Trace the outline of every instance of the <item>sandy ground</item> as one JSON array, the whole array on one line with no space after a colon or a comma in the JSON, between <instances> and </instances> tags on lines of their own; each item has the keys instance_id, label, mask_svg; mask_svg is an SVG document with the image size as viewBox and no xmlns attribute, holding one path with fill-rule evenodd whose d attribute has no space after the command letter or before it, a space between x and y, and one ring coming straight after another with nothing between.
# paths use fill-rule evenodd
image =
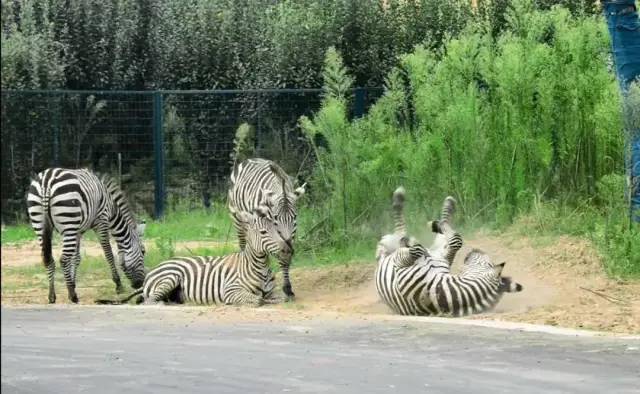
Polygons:
<instances>
[{"instance_id":1,"label":"sandy ground","mask_svg":"<svg viewBox=\"0 0 640 394\"><path fill-rule=\"evenodd\" d=\"M2 245L1 252L1 265L10 267L23 266L29 266L41 264L41 252L36 240L13 245ZM193 241L181 242L176 244L177 250L181 249L186 252L198 248L219 246L221 242ZM103 256L102 248L98 242L88 241L82 241L81 248L81 253L87 256L98 257ZM148 249L155 247L154 241L146 241L144 246ZM54 256L57 260L59 252L59 245L54 244ZM117 250L116 244L112 242L112 250L115 254Z\"/></svg>"},{"instance_id":2,"label":"sandy ground","mask_svg":"<svg viewBox=\"0 0 640 394\"><path fill-rule=\"evenodd\" d=\"M493 312L475 316L472 318L544 324L563 327L640 334L640 281L620 281L607 278L602 268L600 257L588 242L567 237L560 237L553 244L538 246L526 239L507 236L480 235L465 241L466 245L458 256L453 268L458 267L471 246L488 251L495 261L507 261L503 274L511 276L525 287L522 293L507 294ZM202 310L203 314L215 314L217 319L244 320L272 320L276 315L278 319L310 319L319 314L335 315L337 319L349 316L364 318L391 314L390 310L378 300L373 280L375 268L372 249L372 262L351 263L319 268L293 268L291 275L297 302L256 309L228 307L215 307ZM34 243L17 246L2 247L2 269L12 266L40 264L39 250ZM30 295L28 285L20 294L26 297L6 297L4 286L2 304L31 303L46 303L46 293L40 289ZM95 287L84 287L79 277L79 295L82 303L92 303L97 294ZM206 242L189 242L175 245L178 251L200 247L213 246ZM86 242L83 246L84 254L100 256L102 252L98 245ZM58 288L58 302L66 302L64 288ZM45 280L44 270L37 280ZM263 313L263 309L270 309L270 313Z\"/></svg>"}]
</instances>

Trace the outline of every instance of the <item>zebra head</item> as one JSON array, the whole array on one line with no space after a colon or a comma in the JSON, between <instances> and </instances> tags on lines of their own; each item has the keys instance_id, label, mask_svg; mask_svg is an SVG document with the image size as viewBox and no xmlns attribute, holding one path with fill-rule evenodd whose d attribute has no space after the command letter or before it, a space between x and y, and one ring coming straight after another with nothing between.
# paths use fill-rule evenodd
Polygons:
<instances>
[{"instance_id":1,"label":"zebra head","mask_svg":"<svg viewBox=\"0 0 640 394\"><path fill-rule=\"evenodd\" d=\"M293 249L290 242L281 235L279 222L275 218L268 205L262 204L250 213L242 211L232 213L244 228L246 235L247 246L246 250L259 255L270 254L276 256L282 260L290 260L293 253Z\"/></svg>"},{"instance_id":2,"label":"zebra head","mask_svg":"<svg viewBox=\"0 0 640 394\"><path fill-rule=\"evenodd\" d=\"M273 216L273 219L276 224L277 231L287 244L291 250L291 256L293 253L293 242L295 238L297 229L297 214L296 203L299 198L305 194L306 183L297 188L292 192L286 192L285 181L283 178L282 193L275 194L270 191L264 190L262 192L264 205L268 207Z\"/></svg>"},{"instance_id":3,"label":"zebra head","mask_svg":"<svg viewBox=\"0 0 640 394\"><path fill-rule=\"evenodd\" d=\"M509 277L503 277L502 272L507 262L503 262L499 264L494 264L486 253L479 249L474 249L465 257L464 266L462 271L462 275L469 274L481 275L493 282L498 283L498 288L500 292L518 292L524 289L522 285L514 281Z\"/></svg>"},{"instance_id":4,"label":"zebra head","mask_svg":"<svg viewBox=\"0 0 640 394\"><path fill-rule=\"evenodd\" d=\"M143 229L145 228L138 225L133 226L128 226L128 242L125 248L119 251L120 262L123 271L130 281L133 288L136 289L142 287L145 278L146 272L144 265L144 256L146 252L142 237Z\"/></svg>"}]
</instances>

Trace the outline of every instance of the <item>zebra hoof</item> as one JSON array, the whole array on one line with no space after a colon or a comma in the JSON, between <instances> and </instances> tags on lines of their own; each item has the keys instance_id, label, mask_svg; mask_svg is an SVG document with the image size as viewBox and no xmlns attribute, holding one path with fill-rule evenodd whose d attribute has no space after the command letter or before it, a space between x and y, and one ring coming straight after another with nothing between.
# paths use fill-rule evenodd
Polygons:
<instances>
[{"instance_id":1,"label":"zebra hoof","mask_svg":"<svg viewBox=\"0 0 640 394\"><path fill-rule=\"evenodd\" d=\"M53 298L49 298L48 302L50 303L48 304L54 304L56 303L56 299L54 296Z\"/></svg>"},{"instance_id":2,"label":"zebra hoof","mask_svg":"<svg viewBox=\"0 0 640 394\"><path fill-rule=\"evenodd\" d=\"M295 295L292 291L291 293L286 295L285 300L285 302L294 302L295 300Z\"/></svg>"},{"instance_id":3,"label":"zebra hoof","mask_svg":"<svg viewBox=\"0 0 640 394\"><path fill-rule=\"evenodd\" d=\"M69 298L72 303L77 304L79 301L78 297L76 296L78 295L75 295Z\"/></svg>"}]
</instances>

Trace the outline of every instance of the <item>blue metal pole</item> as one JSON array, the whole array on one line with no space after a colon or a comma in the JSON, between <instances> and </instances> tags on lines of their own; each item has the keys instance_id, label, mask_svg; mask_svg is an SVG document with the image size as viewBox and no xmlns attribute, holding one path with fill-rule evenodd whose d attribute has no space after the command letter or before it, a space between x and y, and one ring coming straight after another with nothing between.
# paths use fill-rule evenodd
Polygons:
<instances>
[{"instance_id":1,"label":"blue metal pole","mask_svg":"<svg viewBox=\"0 0 640 394\"><path fill-rule=\"evenodd\" d=\"M634 0L604 0L603 5L603 11L606 18L611 39L612 51L618 77L623 95L623 99L627 100L630 83L640 77L640 21L638 17L637 7ZM626 143L630 150L625 159L628 174L630 181L629 195L630 199L630 213L635 222L640 222L640 129L627 130Z\"/></svg>"},{"instance_id":2,"label":"blue metal pole","mask_svg":"<svg viewBox=\"0 0 640 394\"><path fill-rule=\"evenodd\" d=\"M366 90L363 88L359 87L354 89L354 117L357 118L364 116L365 108L365 98Z\"/></svg>"},{"instance_id":3,"label":"blue metal pole","mask_svg":"<svg viewBox=\"0 0 640 394\"><path fill-rule=\"evenodd\" d=\"M153 129L154 151L154 167L155 181L154 206L155 218L158 219L162 217L164 213L165 197L164 161L164 147L163 124L163 98L161 92L153 92Z\"/></svg>"}]
</instances>

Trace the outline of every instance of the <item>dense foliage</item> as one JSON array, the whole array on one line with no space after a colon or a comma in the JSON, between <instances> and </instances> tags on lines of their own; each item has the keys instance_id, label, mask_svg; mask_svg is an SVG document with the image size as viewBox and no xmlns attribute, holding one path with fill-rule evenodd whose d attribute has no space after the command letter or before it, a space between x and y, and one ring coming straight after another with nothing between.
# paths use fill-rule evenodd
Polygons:
<instances>
[{"instance_id":1,"label":"dense foliage","mask_svg":"<svg viewBox=\"0 0 640 394\"><path fill-rule=\"evenodd\" d=\"M327 234L341 234L333 240L351 239L370 235L366 228L380 229L380 212L388 212L390 193L401 183L408 189L423 227L430 213L434 218L444 196L451 194L459 201L460 216L467 222L490 222L500 226L511 223L522 214L539 213L540 225L548 230L559 229L566 215L577 215L589 219L579 220L582 233L602 234L605 247L625 270L638 272L639 255L640 233L629 229L624 200L622 109L616 82L606 65L609 48L607 34L601 19L588 16L573 18L565 8L538 10L528 1L517 1L505 17L505 30L496 37L481 23L469 27L458 37L447 40L441 49L434 50L422 47L403 57L399 66L387 74L385 94L361 120L349 121L346 110L348 99L334 88L329 90L320 111L311 119L303 118L301 124L311 143L321 134L327 140L329 149L315 147L319 163L314 180L318 201L314 202L327 217L323 227ZM331 86L340 86L334 80L350 81L337 51L330 49L326 56L326 74L331 74Z\"/></svg>"},{"instance_id":2,"label":"dense foliage","mask_svg":"<svg viewBox=\"0 0 640 394\"><path fill-rule=\"evenodd\" d=\"M334 44L341 50L355 74L359 85L379 85L387 71L395 64L397 55L409 51L416 44L426 42L436 47L446 34L454 34L463 27L470 14L468 2L461 0L444 2L433 0L387 1L385 7L379 0L307 0L303 1L221 0L111 0L107 1L91 0L2 0L2 88L64 87L74 89L144 89L148 88L181 89L316 87L321 83L322 56L327 47Z\"/></svg>"}]
</instances>

